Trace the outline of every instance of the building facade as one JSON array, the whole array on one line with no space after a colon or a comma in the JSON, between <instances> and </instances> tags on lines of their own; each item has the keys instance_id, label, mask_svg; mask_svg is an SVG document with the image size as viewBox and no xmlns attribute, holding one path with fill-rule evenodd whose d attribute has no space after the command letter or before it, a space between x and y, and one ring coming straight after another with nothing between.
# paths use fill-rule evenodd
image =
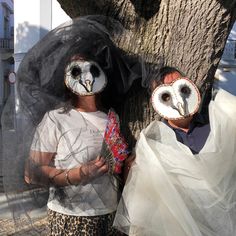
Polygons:
<instances>
[{"instance_id":1,"label":"building facade","mask_svg":"<svg viewBox=\"0 0 236 236\"><path fill-rule=\"evenodd\" d=\"M13 72L14 70L14 61L13 57L14 49L14 21L13 0L0 0L0 116L3 107L10 93L11 86L9 81L8 78L9 73Z\"/></svg>"},{"instance_id":2,"label":"building facade","mask_svg":"<svg viewBox=\"0 0 236 236\"><path fill-rule=\"evenodd\" d=\"M8 143L16 139L15 131L17 124L17 120L22 119L18 114L18 102L16 84L17 86L17 76L14 78L14 73L16 73L22 60L29 50L42 38L50 31L62 23L69 20L70 18L62 9L57 1L58 0L14 0L14 7L13 4L13 0L0 0L0 39L1 37L0 46L1 53L0 62L0 109L4 108L0 113L2 128L2 130L0 125L0 191L1 189L1 179L4 156L4 151L2 154L3 146L6 151L8 148ZM12 159L16 158L13 154ZM10 78L9 75L13 75ZM14 26L13 23L13 18L14 20Z\"/></svg>"}]
</instances>

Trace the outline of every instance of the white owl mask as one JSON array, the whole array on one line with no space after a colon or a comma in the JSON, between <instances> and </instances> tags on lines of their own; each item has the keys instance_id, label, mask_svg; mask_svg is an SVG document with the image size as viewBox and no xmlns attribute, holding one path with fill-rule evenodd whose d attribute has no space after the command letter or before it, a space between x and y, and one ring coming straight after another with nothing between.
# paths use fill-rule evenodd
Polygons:
<instances>
[{"instance_id":1,"label":"white owl mask","mask_svg":"<svg viewBox=\"0 0 236 236\"><path fill-rule=\"evenodd\" d=\"M96 62L90 61L86 61L79 59L75 59L77 60L73 60L66 66L65 73L65 83L68 88L74 93L78 95L84 96L91 95L99 93L106 87L107 81L106 75L104 73L100 67Z\"/></svg>"},{"instance_id":2,"label":"white owl mask","mask_svg":"<svg viewBox=\"0 0 236 236\"><path fill-rule=\"evenodd\" d=\"M162 117L169 120L176 120L185 118L190 116L194 114L198 111L200 105L201 99L199 90L193 82L187 78L182 77L175 80L170 84L164 84L159 86L153 91L152 96L152 103L153 107L158 114Z\"/></svg>"}]
</instances>

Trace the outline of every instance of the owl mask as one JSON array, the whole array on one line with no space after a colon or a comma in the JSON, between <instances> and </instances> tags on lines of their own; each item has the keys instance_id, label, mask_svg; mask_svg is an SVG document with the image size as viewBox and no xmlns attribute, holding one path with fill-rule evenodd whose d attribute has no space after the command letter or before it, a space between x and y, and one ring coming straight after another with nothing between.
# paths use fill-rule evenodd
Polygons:
<instances>
[{"instance_id":1,"label":"owl mask","mask_svg":"<svg viewBox=\"0 0 236 236\"><path fill-rule=\"evenodd\" d=\"M159 86L153 91L152 96L152 103L153 107L158 114L162 117L169 120L176 120L185 118L190 116L194 114L198 111L200 104L201 99L199 90L193 82L187 78L182 77L175 80L170 84L164 84Z\"/></svg>"},{"instance_id":2,"label":"owl mask","mask_svg":"<svg viewBox=\"0 0 236 236\"><path fill-rule=\"evenodd\" d=\"M74 93L78 95L84 96L91 95L99 93L106 87L107 81L106 75L104 73L100 67L96 62L92 61L87 61L80 58L76 58L71 61L66 67L65 72L65 83L68 88Z\"/></svg>"}]
</instances>

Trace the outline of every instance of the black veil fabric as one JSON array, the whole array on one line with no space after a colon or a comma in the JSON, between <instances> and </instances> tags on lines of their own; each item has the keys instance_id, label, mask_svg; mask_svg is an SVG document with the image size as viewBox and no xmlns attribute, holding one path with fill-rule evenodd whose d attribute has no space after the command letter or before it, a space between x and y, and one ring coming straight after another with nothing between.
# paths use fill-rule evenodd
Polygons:
<instances>
[{"instance_id":1,"label":"black veil fabric","mask_svg":"<svg viewBox=\"0 0 236 236\"><path fill-rule=\"evenodd\" d=\"M97 62L104 71L108 78L108 85L103 93L104 98L108 97L114 102L120 102L122 95L126 93L135 79L139 78L139 73L136 61L128 59L121 50L116 47L113 41L118 37L123 37L123 34L128 34L119 23L109 18L101 16L90 16L79 18L66 23L58 27L49 33L28 52L21 64L17 74L19 99L20 99L22 108L27 110L36 122L41 113L45 113L45 108L50 109L56 105L60 101L64 102L68 99L64 82L64 69L66 64L71 56L78 54L87 59ZM105 28L108 24L109 29Z\"/></svg>"},{"instance_id":2,"label":"black veil fabric","mask_svg":"<svg viewBox=\"0 0 236 236\"><path fill-rule=\"evenodd\" d=\"M42 119L46 112L66 104L72 98L64 83L64 69L71 56L78 54L82 56L83 58L97 62L104 71L108 79L108 84L102 94L102 98L103 102L107 108L122 104L125 94L136 80L137 82L140 78L140 71L139 62L133 57L125 55L123 51L116 46L116 43L120 37L129 37L129 32L124 29L118 21L102 16L87 16L74 19L59 26L50 32L29 51L25 56L17 72L17 79L15 99L11 98L7 103L4 109L2 116L3 154L3 179L4 189L16 224L16 228L20 228L28 224L34 225L34 219L45 213L45 207L48 197L48 190L39 186L31 186L25 183L24 178L24 169L25 161L28 157L31 144L37 126Z\"/></svg>"}]
</instances>

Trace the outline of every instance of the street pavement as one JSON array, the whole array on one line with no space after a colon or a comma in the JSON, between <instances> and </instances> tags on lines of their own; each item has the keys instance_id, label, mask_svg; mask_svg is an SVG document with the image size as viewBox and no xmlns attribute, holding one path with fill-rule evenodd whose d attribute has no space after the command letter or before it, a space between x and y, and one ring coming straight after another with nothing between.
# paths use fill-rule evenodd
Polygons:
<instances>
[{"instance_id":1,"label":"street pavement","mask_svg":"<svg viewBox=\"0 0 236 236\"><path fill-rule=\"evenodd\" d=\"M39 210L32 211L29 216L30 220L26 217L19 219L18 218L16 222L14 222L11 210L10 211L6 197L4 193L0 193L0 236L12 235L17 236L35 236L39 235L46 236L47 234L47 226L46 209L45 207ZM21 206L26 209L27 209L27 200L25 204L25 205ZM17 197L16 199L16 205L17 203ZM20 195L19 197L19 202L20 200Z\"/></svg>"},{"instance_id":2,"label":"street pavement","mask_svg":"<svg viewBox=\"0 0 236 236\"><path fill-rule=\"evenodd\" d=\"M9 235L18 236L36 236L40 235L45 236L47 235L47 224L46 211L46 207L39 210L35 210L30 212L30 220L26 218L19 219L14 223L12 211L9 208L7 199L4 193L2 177L2 159L3 161L2 152L2 137L1 126L0 128L0 236L5 236ZM24 209L27 209L30 204L29 199L27 202L27 195L28 194L24 195L25 202L20 206ZM14 200L14 204L18 204L21 200L22 194L15 197ZM17 215L17 212L14 213ZM31 224L28 223L31 222Z\"/></svg>"}]
</instances>

